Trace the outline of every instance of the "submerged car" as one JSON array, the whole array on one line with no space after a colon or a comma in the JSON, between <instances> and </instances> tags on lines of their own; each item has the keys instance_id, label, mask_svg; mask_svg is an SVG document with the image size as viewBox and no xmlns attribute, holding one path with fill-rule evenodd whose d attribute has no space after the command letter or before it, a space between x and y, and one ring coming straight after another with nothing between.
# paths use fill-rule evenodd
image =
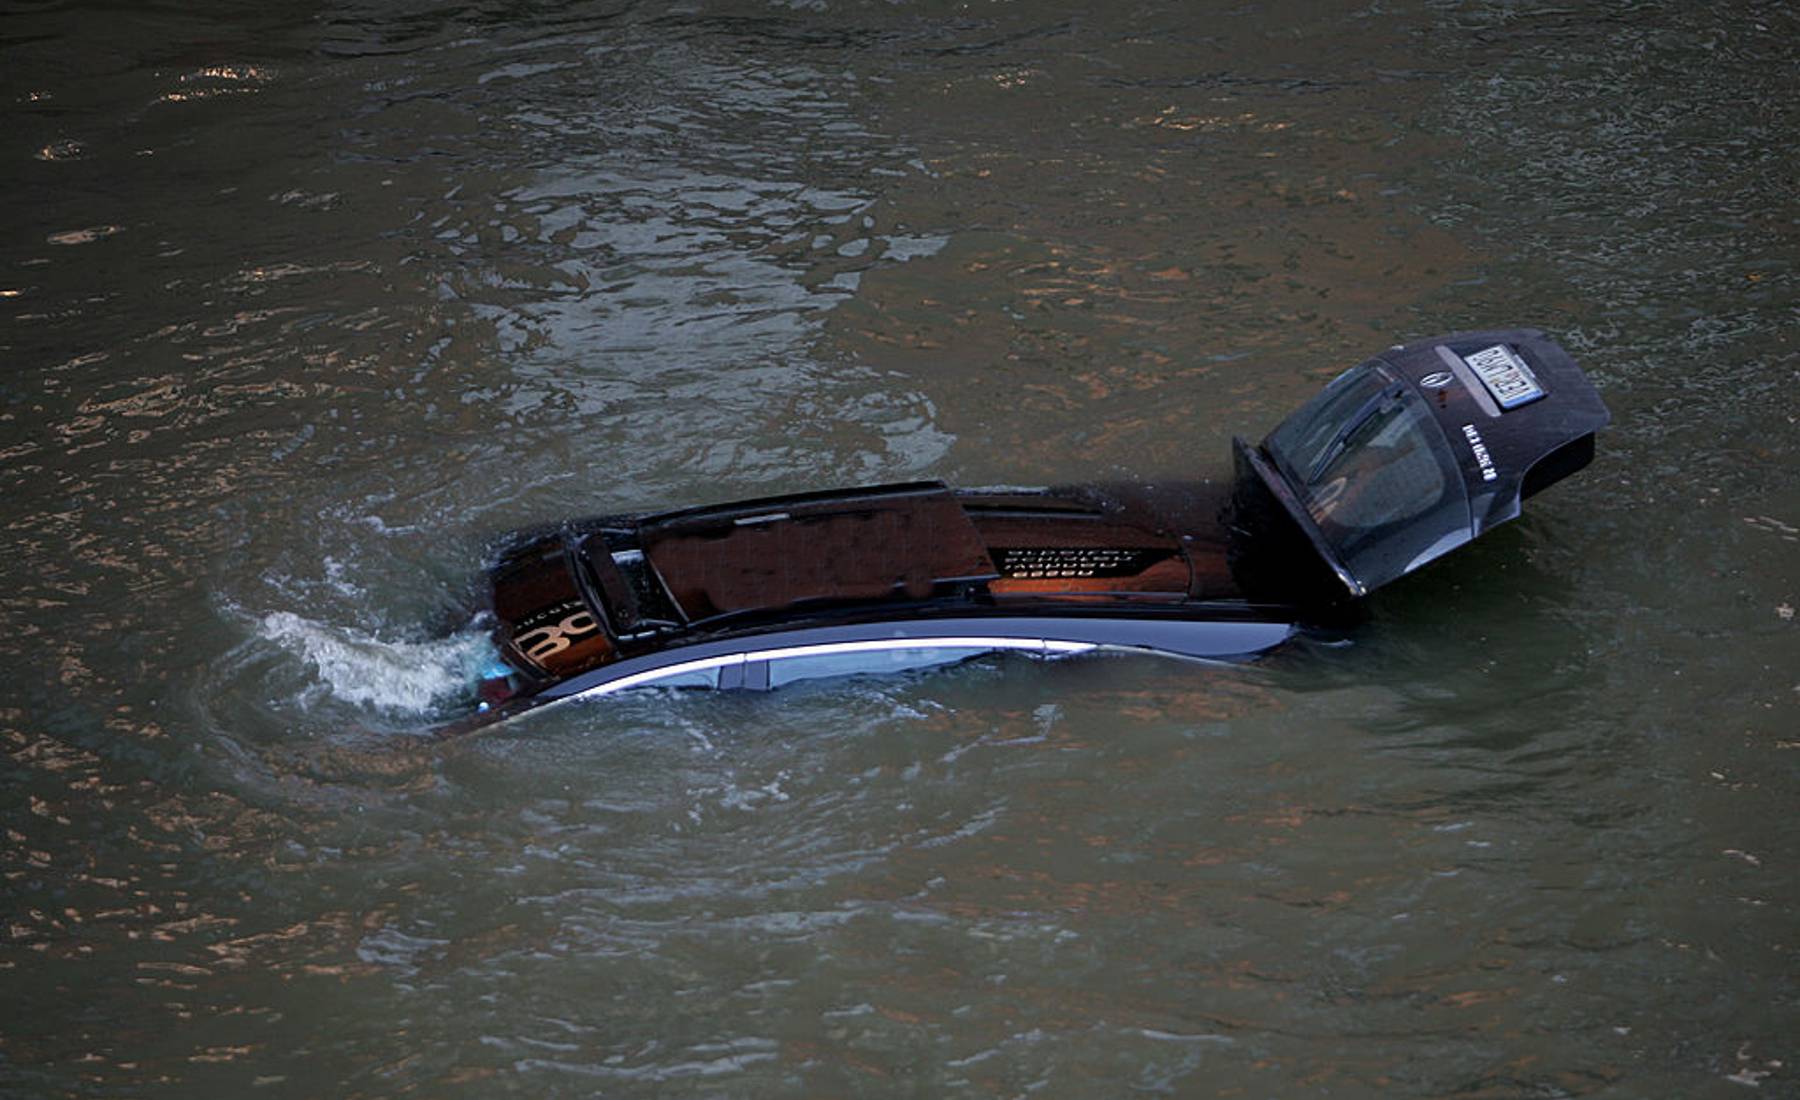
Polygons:
<instances>
[{"instance_id":1,"label":"submerged car","mask_svg":"<svg viewBox=\"0 0 1800 1100\"><path fill-rule=\"evenodd\" d=\"M1340 375L1258 444L1234 439L1235 469L1228 481L1019 490L955 490L931 481L776 497L684 510L573 521L511 537L489 572L497 660L480 686L479 710L452 728L485 726L545 705L648 685L764 690L800 679L925 666L1003 649L1047 656L1113 648L1220 662L1256 656L1516 515L1524 499L1588 464L1609 411L1570 356L1542 331L1519 329L1455 334L1391 348Z\"/></svg>"}]
</instances>

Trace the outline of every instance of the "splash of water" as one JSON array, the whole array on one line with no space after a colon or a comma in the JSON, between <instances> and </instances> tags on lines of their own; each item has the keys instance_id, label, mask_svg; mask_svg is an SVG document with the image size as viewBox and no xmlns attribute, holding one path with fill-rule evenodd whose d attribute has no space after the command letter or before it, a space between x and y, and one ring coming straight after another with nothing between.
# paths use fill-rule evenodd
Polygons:
<instances>
[{"instance_id":1,"label":"splash of water","mask_svg":"<svg viewBox=\"0 0 1800 1100\"><path fill-rule=\"evenodd\" d=\"M450 699L469 696L476 681L495 655L487 635L472 631L423 642L387 641L349 629L322 624L290 612L272 612L260 619L258 634L312 665L330 694L348 702L387 712L422 714Z\"/></svg>"}]
</instances>

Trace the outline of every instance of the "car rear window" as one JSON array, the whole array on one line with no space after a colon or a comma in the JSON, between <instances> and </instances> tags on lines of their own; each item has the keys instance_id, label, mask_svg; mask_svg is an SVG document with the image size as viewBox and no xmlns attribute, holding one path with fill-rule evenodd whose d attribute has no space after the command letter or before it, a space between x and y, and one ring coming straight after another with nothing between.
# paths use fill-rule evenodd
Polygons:
<instances>
[{"instance_id":1,"label":"car rear window","mask_svg":"<svg viewBox=\"0 0 1800 1100\"><path fill-rule=\"evenodd\" d=\"M1344 565L1368 588L1395 578L1450 543L1467 539L1470 525L1469 505L1460 472L1439 427L1415 391L1370 363L1344 374L1270 434L1264 446Z\"/></svg>"}]
</instances>

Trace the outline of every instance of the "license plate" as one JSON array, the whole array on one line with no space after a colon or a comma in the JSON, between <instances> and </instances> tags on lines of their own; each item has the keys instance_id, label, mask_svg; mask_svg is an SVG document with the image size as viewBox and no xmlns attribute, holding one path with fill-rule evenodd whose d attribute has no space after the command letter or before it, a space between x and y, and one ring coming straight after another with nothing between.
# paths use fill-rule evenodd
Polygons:
<instances>
[{"instance_id":1,"label":"license plate","mask_svg":"<svg viewBox=\"0 0 1800 1100\"><path fill-rule=\"evenodd\" d=\"M1503 410L1515 408L1545 396L1545 392L1525 363L1504 345L1496 345L1468 355L1464 359Z\"/></svg>"}]
</instances>

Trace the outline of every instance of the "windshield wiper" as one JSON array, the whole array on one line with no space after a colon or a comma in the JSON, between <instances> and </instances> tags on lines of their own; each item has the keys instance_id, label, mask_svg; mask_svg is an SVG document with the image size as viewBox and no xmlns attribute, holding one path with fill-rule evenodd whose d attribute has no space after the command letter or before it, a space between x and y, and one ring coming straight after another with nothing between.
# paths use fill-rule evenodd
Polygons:
<instances>
[{"instance_id":1,"label":"windshield wiper","mask_svg":"<svg viewBox=\"0 0 1800 1100\"><path fill-rule=\"evenodd\" d=\"M1343 454L1349 445L1349 440L1355 435L1379 412L1384 411L1403 396L1404 388L1397 384L1383 389L1368 398L1333 436L1331 440L1311 465L1304 479L1305 483L1310 485Z\"/></svg>"}]
</instances>

